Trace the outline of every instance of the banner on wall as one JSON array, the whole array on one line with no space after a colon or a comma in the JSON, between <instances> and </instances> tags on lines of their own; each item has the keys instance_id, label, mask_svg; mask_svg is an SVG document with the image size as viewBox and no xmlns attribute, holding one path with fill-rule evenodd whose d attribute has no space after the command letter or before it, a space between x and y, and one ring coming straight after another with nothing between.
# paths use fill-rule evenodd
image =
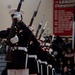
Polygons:
<instances>
[{"instance_id":1,"label":"banner on wall","mask_svg":"<svg viewBox=\"0 0 75 75\"><path fill-rule=\"evenodd\" d=\"M53 32L56 37L58 35L63 36L72 36L73 20L74 12L74 6L75 0L54 0L54 4L53 15Z\"/></svg>"}]
</instances>

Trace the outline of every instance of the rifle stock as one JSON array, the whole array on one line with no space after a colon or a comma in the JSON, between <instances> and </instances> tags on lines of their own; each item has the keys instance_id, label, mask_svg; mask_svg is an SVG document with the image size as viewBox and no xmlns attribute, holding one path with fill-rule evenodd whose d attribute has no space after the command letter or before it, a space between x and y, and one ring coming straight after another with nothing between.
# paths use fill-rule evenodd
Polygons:
<instances>
[{"instance_id":1,"label":"rifle stock","mask_svg":"<svg viewBox=\"0 0 75 75\"><path fill-rule=\"evenodd\" d=\"M5 60L11 62L12 61L12 57L11 48L11 44L10 40L13 35L14 30L17 23L17 19L15 19L14 24L13 22L10 30L10 32L7 38L8 39L8 43L9 47L8 45L8 51L7 51ZM23 1L25 0L20 0L20 2L19 3L16 11L19 12L21 8L22 2Z\"/></svg>"}]
</instances>

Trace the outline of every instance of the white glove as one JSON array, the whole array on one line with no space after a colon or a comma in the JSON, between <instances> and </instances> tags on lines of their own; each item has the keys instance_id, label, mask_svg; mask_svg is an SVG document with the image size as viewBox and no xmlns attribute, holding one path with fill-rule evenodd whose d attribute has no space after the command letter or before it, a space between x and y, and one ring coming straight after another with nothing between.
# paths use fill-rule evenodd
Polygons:
<instances>
[{"instance_id":1,"label":"white glove","mask_svg":"<svg viewBox=\"0 0 75 75\"><path fill-rule=\"evenodd\" d=\"M29 26L29 28L31 31L35 31L34 30L32 26Z\"/></svg>"},{"instance_id":2,"label":"white glove","mask_svg":"<svg viewBox=\"0 0 75 75\"><path fill-rule=\"evenodd\" d=\"M50 55L53 51L53 49L50 48L49 51Z\"/></svg>"},{"instance_id":3,"label":"white glove","mask_svg":"<svg viewBox=\"0 0 75 75\"><path fill-rule=\"evenodd\" d=\"M54 54L55 56L59 54L58 53L57 51L54 51Z\"/></svg>"},{"instance_id":4,"label":"white glove","mask_svg":"<svg viewBox=\"0 0 75 75\"><path fill-rule=\"evenodd\" d=\"M18 22L21 20L21 16L20 12L15 12L13 18L17 18Z\"/></svg>"},{"instance_id":5,"label":"white glove","mask_svg":"<svg viewBox=\"0 0 75 75\"><path fill-rule=\"evenodd\" d=\"M14 37L10 39L11 43L14 44L18 42L19 40L18 36L16 34Z\"/></svg>"}]
</instances>

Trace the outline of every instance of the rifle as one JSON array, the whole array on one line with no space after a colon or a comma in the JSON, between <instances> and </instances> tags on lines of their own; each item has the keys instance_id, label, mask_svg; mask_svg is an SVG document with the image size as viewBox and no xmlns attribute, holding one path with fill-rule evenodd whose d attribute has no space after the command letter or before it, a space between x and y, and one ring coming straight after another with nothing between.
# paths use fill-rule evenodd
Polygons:
<instances>
[{"instance_id":1,"label":"rifle","mask_svg":"<svg viewBox=\"0 0 75 75\"><path fill-rule=\"evenodd\" d=\"M38 12L39 7L41 3L41 0L40 0L37 8L36 11L34 11L33 15L30 22L29 26L32 26L32 24L34 20L34 19L36 16Z\"/></svg>"},{"instance_id":2,"label":"rifle","mask_svg":"<svg viewBox=\"0 0 75 75\"><path fill-rule=\"evenodd\" d=\"M51 45L54 40L54 35L52 35L52 41L51 39L50 43Z\"/></svg>"},{"instance_id":3,"label":"rifle","mask_svg":"<svg viewBox=\"0 0 75 75\"><path fill-rule=\"evenodd\" d=\"M43 14L41 21L38 26L38 28L36 32L36 38L38 35L38 33L41 28L43 20L44 20L44 16Z\"/></svg>"},{"instance_id":4,"label":"rifle","mask_svg":"<svg viewBox=\"0 0 75 75\"><path fill-rule=\"evenodd\" d=\"M14 23L13 21L10 31L10 32L7 38L8 40L8 44L9 46L8 51L7 51L5 60L11 62L12 60L12 58L11 53L12 55L11 50L11 44L10 40L14 33L14 30L17 23L17 19L16 18ZM20 12L21 7L22 5L22 1L23 1L25 0L20 0L20 2L19 3L16 11L19 12Z\"/></svg>"},{"instance_id":5,"label":"rifle","mask_svg":"<svg viewBox=\"0 0 75 75\"><path fill-rule=\"evenodd\" d=\"M41 37L44 32L48 22L47 20L43 29L42 29L38 39L39 41Z\"/></svg>"}]
</instances>

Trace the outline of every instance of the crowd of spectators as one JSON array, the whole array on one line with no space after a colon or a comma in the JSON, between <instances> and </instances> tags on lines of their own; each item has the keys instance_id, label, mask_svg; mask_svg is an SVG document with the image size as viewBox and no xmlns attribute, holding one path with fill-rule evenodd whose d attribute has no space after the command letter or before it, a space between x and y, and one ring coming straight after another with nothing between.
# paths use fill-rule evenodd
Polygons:
<instances>
[{"instance_id":1,"label":"crowd of spectators","mask_svg":"<svg viewBox=\"0 0 75 75\"><path fill-rule=\"evenodd\" d=\"M58 52L57 56L56 60L57 58L57 63L55 64L58 64L56 68L56 72L62 75L74 75L75 73L75 69L74 56L74 50L72 48L72 40L68 40L70 39L67 37L65 37L64 41L61 37L57 36L55 41L53 43L55 47L53 47L54 49L53 50ZM57 47L56 48L56 46L57 46Z\"/></svg>"}]
</instances>

